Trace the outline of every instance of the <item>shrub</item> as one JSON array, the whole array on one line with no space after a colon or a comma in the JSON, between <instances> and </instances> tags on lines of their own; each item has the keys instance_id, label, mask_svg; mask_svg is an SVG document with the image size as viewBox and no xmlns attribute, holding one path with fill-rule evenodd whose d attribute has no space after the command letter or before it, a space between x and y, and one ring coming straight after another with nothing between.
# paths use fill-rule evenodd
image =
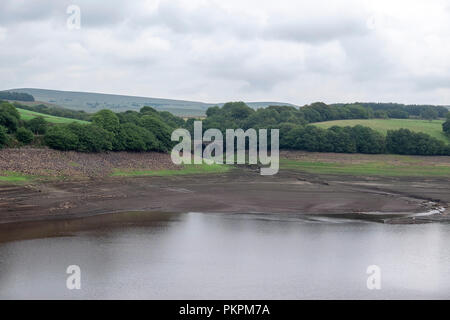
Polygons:
<instances>
[{"instance_id":1,"label":"shrub","mask_svg":"<svg viewBox=\"0 0 450 320\"><path fill-rule=\"evenodd\" d=\"M154 135L159 141L159 151L168 151L174 143L171 140L171 135L172 131L170 127L168 126L158 118L148 115L142 116L142 126Z\"/></svg>"},{"instance_id":2,"label":"shrub","mask_svg":"<svg viewBox=\"0 0 450 320\"><path fill-rule=\"evenodd\" d=\"M16 109L13 105L7 102L1 102L0 105L0 125L6 127L9 133L14 133L17 129L19 124L20 116L20 115Z\"/></svg>"},{"instance_id":3,"label":"shrub","mask_svg":"<svg viewBox=\"0 0 450 320\"><path fill-rule=\"evenodd\" d=\"M21 127L16 132L16 134L15 134L18 141L24 144L28 144L32 142L34 138L33 132L28 129Z\"/></svg>"},{"instance_id":4,"label":"shrub","mask_svg":"<svg viewBox=\"0 0 450 320\"><path fill-rule=\"evenodd\" d=\"M446 151L446 146L443 142L424 133L416 133L411 131L407 129L400 129L398 130L389 130L387 135L386 142L386 146L388 151L392 153L400 154L417 155L443 155Z\"/></svg>"},{"instance_id":5,"label":"shrub","mask_svg":"<svg viewBox=\"0 0 450 320\"><path fill-rule=\"evenodd\" d=\"M0 148L2 148L6 143L7 145L8 140L7 129L3 126L0 125Z\"/></svg>"},{"instance_id":6,"label":"shrub","mask_svg":"<svg viewBox=\"0 0 450 320\"><path fill-rule=\"evenodd\" d=\"M110 110L105 109L99 111L92 116L92 122L98 126L106 130L111 132L116 133L119 128L119 119L117 115L113 112Z\"/></svg>"},{"instance_id":7,"label":"shrub","mask_svg":"<svg viewBox=\"0 0 450 320\"><path fill-rule=\"evenodd\" d=\"M29 129L35 134L45 134L48 126L48 124L42 116L38 116L38 117L32 119L27 122L26 124L28 128Z\"/></svg>"},{"instance_id":8,"label":"shrub","mask_svg":"<svg viewBox=\"0 0 450 320\"><path fill-rule=\"evenodd\" d=\"M110 132L93 124L86 124L72 123L66 126L71 132L77 136L78 142L77 146L74 150L85 152L95 152L108 151L112 149L112 143L114 135Z\"/></svg>"},{"instance_id":9,"label":"shrub","mask_svg":"<svg viewBox=\"0 0 450 320\"><path fill-rule=\"evenodd\" d=\"M116 137L114 146L114 150L121 151L119 150L136 151L152 151L150 150L158 151L160 148L160 143L153 134L144 128L135 125L131 123L120 124L119 132Z\"/></svg>"},{"instance_id":10,"label":"shrub","mask_svg":"<svg viewBox=\"0 0 450 320\"><path fill-rule=\"evenodd\" d=\"M44 140L45 144L54 149L66 151L69 150L76 150L79 142L77 135L72 132L67 126L53 126L48 129L46 135L45 133Z\"/></svg>"}]
</instances>

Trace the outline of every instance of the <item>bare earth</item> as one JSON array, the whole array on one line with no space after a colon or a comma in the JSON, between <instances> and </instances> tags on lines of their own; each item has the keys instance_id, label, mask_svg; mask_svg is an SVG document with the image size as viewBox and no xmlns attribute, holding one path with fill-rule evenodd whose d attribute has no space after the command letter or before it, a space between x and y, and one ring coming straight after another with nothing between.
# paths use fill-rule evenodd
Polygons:
<instances>
[{"instance_id":1,"label":"bare earth","mask_svg":"<svg viewBox=\"0 0 450 320\"><path fill-rule=\"evenodd\" d=\"M84 177L78 180L22 184L0 183L0 223L82 217L115 212L137 211L186 212L263 213L341 215L354 218L369 219L391 223L410 223L448 220L448 211L438 215L409 218L409 215L438 208L447 208L450 201L449 183L448 178L440 177L425 178L391 177L372 177L317 175L282 170L276 176L261 176L258 171L245 167L241 167L224 174L214 174L191 176L151 177L138 177L128 178L107 176L113 168L122 167L154 169L172 167L169 156L164 154L150 154L122 153L100 154L63 153L50 150L27 151L22 150L9 156L0 150L0 169L38 174L42 169Z\"/></svg>"}]
</instances>

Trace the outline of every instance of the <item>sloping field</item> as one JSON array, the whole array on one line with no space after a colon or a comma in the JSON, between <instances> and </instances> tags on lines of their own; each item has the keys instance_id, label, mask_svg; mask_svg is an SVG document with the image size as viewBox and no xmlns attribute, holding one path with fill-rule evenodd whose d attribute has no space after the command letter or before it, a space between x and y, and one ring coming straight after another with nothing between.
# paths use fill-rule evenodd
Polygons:
<instances>
[{"instance_id":1,"label":"sloping field","mask_svg":"<svg viewBox=\"0 0 450 320\"><path fill-rule=\"evenodd\" d=\"M361 125L369 127L385 135L388 130L396 130L401 128L405 128L415 132L422 132L428 134L433 137L448 143L450 142L449 138L445 136L442 130L442 126L443 120L433 120L433 121L414 119L354 119L350 120L339 120L315 123L312 124L322 128L328 128L334 126L350 126Z\"/></svg>"},{"instance_id":2,"label":"sloping field","mask_svg":"<svg viewBox=\"0 0 450 320\"><path fill-rule=\"evenodd\" d=\"M68 123L75 122L87 124L88 122L86 121L75 119L59 117L40 113L28 110L17 108L16 108L20 114L21 115L21 119L25 120L29 120L36 117L41 116L48 122L53 123L59 124L62 123Z\"/></svg>"}]
</instances>

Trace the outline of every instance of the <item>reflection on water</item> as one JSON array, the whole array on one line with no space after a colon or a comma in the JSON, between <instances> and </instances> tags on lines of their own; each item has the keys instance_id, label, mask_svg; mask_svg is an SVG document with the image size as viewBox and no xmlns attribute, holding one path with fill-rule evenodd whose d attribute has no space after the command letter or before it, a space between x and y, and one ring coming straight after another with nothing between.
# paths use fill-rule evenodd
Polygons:
<instances>
[{"instance_id":1,"label":"reflection on water","mask_svg":"<svg viewBox=\"0 0 450 320\"><path fill-rule=\"evenodd\" d=\"M125 298L224 299L373 298L383 299L396 298L450 298L450 224L390 225L325 217L255 214L213 214L191 213L186 214L140 213L118 214L66 221L42 222L0 227L0 298ZM81 290L66 290L66 267L73 264L81 266ZM378 265L381 269L381 290L368 290L366 269L370 265Z\"/></svg>"}]
</instances>

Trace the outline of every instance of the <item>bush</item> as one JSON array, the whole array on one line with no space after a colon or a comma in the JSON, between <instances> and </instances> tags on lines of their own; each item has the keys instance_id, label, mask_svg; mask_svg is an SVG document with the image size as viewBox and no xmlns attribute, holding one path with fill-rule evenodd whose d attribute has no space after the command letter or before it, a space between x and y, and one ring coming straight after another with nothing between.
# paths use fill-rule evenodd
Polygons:
<instances>
[{"instance_id":1,"label":"bush","mask_svg":"<svg viewBox=\"0 0 450 320\"><path fill-rule=\"evenodd\" d=\"M114 135L110 132L93 124L86 124L72 123L66 126L71 132L77 136L78 142L77 146L74 150L85 152L96 152L107 151L112 150L112 143Z\"/></svg>"},{"instance_id":2,"label":"bush","mask_svg":"<svg viewBox=\"0 0 450 320\"><path fill-rule=\"evenodd\" d=\"M99 111L92 116L92 122L98 126L106 130L111 132L116 133L119 128L119 119L117 115L113 112L110 110L105 109Z\"/></svg>"},{"instance_id":3,"label":"bush","mask_svg":"<svg viewBox=\"0 0 450 320\"><path fill-rule=\"evenodd\" d=\"M449 111L446 115L446 121L443 123L442 127L443 125L443 130L445 134L450 135L450 113Z\"/></svg>"},{"instance_id":4,"label":"bush","mask_svg":"<svg viewBox=\"0 0 450 320\"><path fill-rule=\"evenodd\" d=\"M132 151L160 151L160 144L156 137L150 132L144 128L135 125L131 123L126 123L120 125L119 131L116 137L114 146L114 150L119 151L123 150Z\"/></svg>"},{"instance_id":5,"label":"bush","mask_svg":"<svg viewBox=\"0 0 450 320\"><path fill-rule=\"evenodd\" d=\"M7 129L3 126L0 125L0 148L2 148L6 143L7 145L8 140Z\"/></svg>"},{"instance_id":6,"label":"bush","mask_svg":"<svg viewBox=\"0 0 450 320\"><path fill-rule=\"evenodd\" d=\"M398 154L413 155L440 155L445 154L447 146L443 142L432 137L427 134L423 133L416 133L411 131L407 129L400 129L398 130L389 130L387 135L386 142L386 146L388 151L392 153Z\"/></svg>"},{"instance_id":7,"label":"bush","mask_svg":"<svg viewBox=\"0 0 450 320\"><path fill-rule=\"evenodd\" d=\"M48 124L42 116L40 116L29 120L26 124L26 125L33 133L37 135L40 134L45 134L48 126Z\"/></svg>"},{"instance_id":8,"label":"bush","mask_svg":"<svg viewBox=\"0 0 450 320\"><path fill-rule=\"evenodd\" d=\"M0 105L0 125L6 127L9 133L14 133L17 129L19 124L20 116L20 115L16 109L13 105L7 102L1 102Z\"/></svg>"},{"instance_id":9,"label":"bush","mask_svg":"<svg viewBox=\"0 0 450 320\"><path fill-rule=\"evenodd\" d=\"M357 125L352 128L352 136L354 137L356 144L356 149L358 153L375 154L384 153L386 150L385 139L383 135L376 131L368 127L365 127L361 125Z\"/></svg>"},{"instance_id":10,"label":"bush","mask_svg":"<svg viewBox=\"0 0 450 320\"><path fill-rule=\"evenodd\" d=\"M54 149L66 151L69 150L75 150L78 146L79 141L77 135L72 132L67 126L54 126L50 127L44 137L44 141L46 145Z\"/></svg>"},{"instance_id":11,"label":"bush","mask_svg":"<svg viewBox=\"0 0 450 320\"><path fill-rule=\"evenodd\" d=\"M32 142L34 138L33 132L28 129L21 127L16 132L16 134L15 134L18 141L24 144L28 144Z\"/></svg>"},{"instance_id":12,"label":"bush","mask_svg":"<svg viewBox=\"0 0 450 320\"><path fill-rule=\"evenodd\" d=\"M171 140L172 129L159 119L155 117L148 115L142 116L142 126L154 135L158 139L159 143L159 151L165 152L169 150L173 144Z\"/></svg>"}]
</instances>

